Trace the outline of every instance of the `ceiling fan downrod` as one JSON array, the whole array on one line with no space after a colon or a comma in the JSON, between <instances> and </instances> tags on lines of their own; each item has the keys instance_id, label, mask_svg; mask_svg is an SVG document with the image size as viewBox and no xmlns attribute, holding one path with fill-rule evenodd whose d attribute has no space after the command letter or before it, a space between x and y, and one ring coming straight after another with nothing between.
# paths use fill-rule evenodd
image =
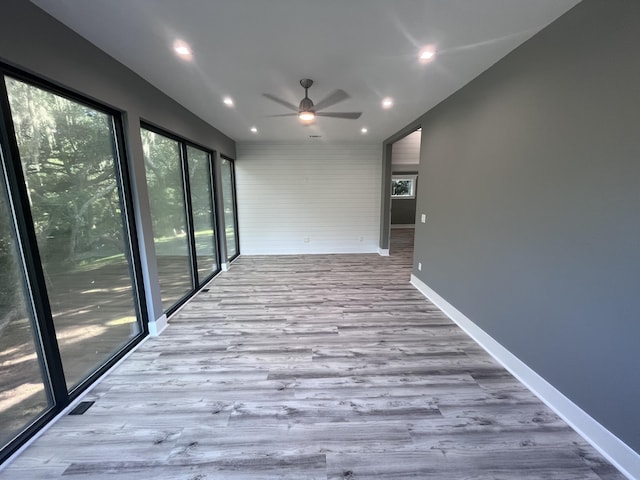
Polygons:
<instances>
[{"instance_id":1,"label":"ceiling fan downrod","mask_svg":"<svg viewBox=\"0 0 640 480\"><path fill-rule=\"evenodd\" d=\"M305 89L305 97L301 101L299 105L299 117L301 121L305 122L309 122L315 120L315 114L314 105L312 101L308 96L308 89L313 85L313 80L309 79L301 79L300 82L301 86Z\"/></svg>"}]
</instances>

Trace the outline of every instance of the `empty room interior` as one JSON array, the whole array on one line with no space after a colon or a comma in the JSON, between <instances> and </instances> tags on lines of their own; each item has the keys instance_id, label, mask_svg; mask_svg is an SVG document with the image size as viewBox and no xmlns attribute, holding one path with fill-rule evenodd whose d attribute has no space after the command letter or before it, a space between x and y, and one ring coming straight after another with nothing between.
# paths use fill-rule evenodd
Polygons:
<instances>
[{"instance_id":1,"label":"empty room interior","mask_svg":"<svg viewBox=\"0 0 640 480\"><path fill-rule=\"evenodd\" d=\"M0 479L406 479L640 479L640 3L636 0L353 0L337 1L3 0L0 11Z\"/></svg>"}]
</instances>

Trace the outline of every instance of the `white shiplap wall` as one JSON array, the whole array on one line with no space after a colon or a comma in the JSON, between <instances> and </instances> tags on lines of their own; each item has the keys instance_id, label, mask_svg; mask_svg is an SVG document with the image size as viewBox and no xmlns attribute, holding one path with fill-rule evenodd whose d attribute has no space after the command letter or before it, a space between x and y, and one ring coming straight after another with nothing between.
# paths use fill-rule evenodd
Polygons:
<instances>
[{"instance_id":1,"label":"white shiplap wall","mask_svg":"<svg viewBox=\"0 0 640 480\"><path fill-rule=\"evenodd\" d=\"M243 255L266 254L333 253L363 253L378 252L381 191L382 150L380 145L266 144L239 144L235 163L240 239L240 250Z\"/></svg>"}]
</instances>

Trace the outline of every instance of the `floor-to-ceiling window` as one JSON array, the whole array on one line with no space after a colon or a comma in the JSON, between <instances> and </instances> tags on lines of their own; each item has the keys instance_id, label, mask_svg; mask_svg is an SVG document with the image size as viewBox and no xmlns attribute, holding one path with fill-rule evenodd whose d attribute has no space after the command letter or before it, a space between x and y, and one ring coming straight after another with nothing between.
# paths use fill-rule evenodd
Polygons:
<instances>
[{"instance_id":1,"label":"floor-to-ceiling window","mask_svg":"<svg viewBox=\"0 0 640 480\"><path fill-rule=\"evenodd\" d=\"M187 154L190 188L190 193L197 265L198 284L202 285L210 275L218 271L219 267L216 250L217 242L214 225L213 190L211 162L210 153L187 144L186 150Z\"/></svg>"},{"instance_id":2,"label":"floor-to-ceiling window","mask_svg":"<svg viewBox=\"0 0 640 480\"><path fill-rule=\"evenodd\" d=\"M0 446L7 444L19 433L52 405L48 378L42 366L41 350L24 276L19 245L13 223L4 177L0 183L0 269L2 273L0 279Z\"/></svg>"},{"instance_id":3,"label":"floor-to-ceiling window","mask_svg":"<svg viewBox=\"0 0 640 480\"><path fill-rule=\"evenodd\" d=\"M37 418L59 412L89 382L107 368L144 334L139 270L137 266L130 200L122 146L123 141L119 116L111 110L3 66L0 99L4 134L2 138L3 184L0 190L0 265L2 269L0 290L0 448L18 438Z\"/></svg>"},{"instance_id":4,"label":"floor-to-ceiling window","mask_svg":"<svg viewBox=\"0 0 640 480\"><path fill-rule=\"evenodd\" d=\"M211 168L211 153L194 146L179 138L146 125L141 130L157 264L163 309L170 312L215 273L219 270L213 212L213 194Z\"/></svg>"},{"instance_id":5,"label":"floor-to-ceiling window","mask_svg":"<svg viewBox=\"0 0 640 480\"><path fill-rule=\"evenodd\" d=\"M163 307L165 311L193 289L190 252L183 177L182 172L180 142L146 129L141 130L145 161L146 176L148 188L157 264Z\"/></svg>"},{"instance_id":6,"label":"floor-to-ceiling window","mask_svg":"<svg viewBox=\"0 0 640 480\"><path fill-rule=\"evenodd\" d=\"M121 195L119 190L112 116L15 79L7 78L6 82L22 168L29 195L31 213L46 282L50 307L54 321L68 388L72 388L84 379L133 336L140 332L136 314L134 286L131 279Z\"/></svg>"},{"instance_id":7,"label":"floor-to-ceiling window","mask_svg":"<svg viewBox=\"0 0 640 480\"><path fill-rule=\"evenodd\" d=\"M228 261L238 256L239 252L239 240L237 228L237 215L236 202L234 165L232 160L222 157L221 160L221 178L223 201L225 232L225 237Z\"/></svg>"}]
</instances>

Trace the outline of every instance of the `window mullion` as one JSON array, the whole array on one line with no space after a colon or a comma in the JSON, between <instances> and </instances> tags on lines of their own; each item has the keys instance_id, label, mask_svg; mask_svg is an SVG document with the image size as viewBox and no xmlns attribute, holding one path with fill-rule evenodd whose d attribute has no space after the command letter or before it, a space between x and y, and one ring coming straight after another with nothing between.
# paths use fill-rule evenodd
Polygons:
<instances>
[{"instance_id":1,"label":"window mullion","mask_svg":"<svg viewBox=\"0 0 640 480\"><path fill-rule=\"evenodd\" d=\"M36 320L39 337L54 403L54 409L59 410L68 403L69 397L59 349L50 305L30 207L28 193L20 160L19 151L5 83L3 76L0 86L0 104L2 132L2 144L6 146L4 165L9 195L14 216L22 258L29 288L29 293Z\"/></svg>"},{"instance_id":2,"label":"window mullion","mask_svg":"<svg viewBox=\"0 0 640 480\"><path fill-rule=\"evenodd\" d=\"M181 167L183 179L183 187L185 207L189 245L190 259L192 282L192 288L197 289L199 283L198 276L198 272L194 226L191 194L187 155L187 147L185 143L181 141L180 144Z\"/></svg>"}]
</instances>

